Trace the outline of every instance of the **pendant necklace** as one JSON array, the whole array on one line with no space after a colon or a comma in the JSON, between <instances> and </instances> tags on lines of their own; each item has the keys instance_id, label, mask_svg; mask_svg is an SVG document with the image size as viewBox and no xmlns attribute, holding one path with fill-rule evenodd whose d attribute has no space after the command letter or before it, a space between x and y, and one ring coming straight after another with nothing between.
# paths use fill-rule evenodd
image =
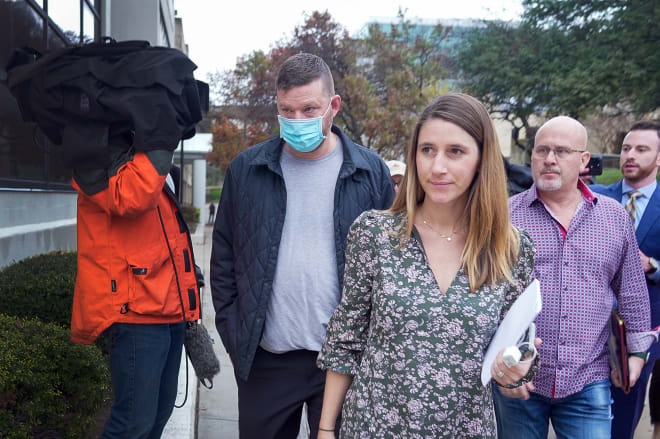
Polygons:
<instances>
[{"instance_id":1,"label":"pendant necklace","mask_svg":"<svg viewBox=\"0 0 660 439\"><path fill-rule=\"evenodd\" d=\"M451 233L447 235L439 232L433 227L424 219L422 219L423 224L425 225L439 236L440 238L445 239L449 242L451 242L453 238L453 237L456 233L455 228L455 225L451 232Z\"/></svg>"}]
</instances>

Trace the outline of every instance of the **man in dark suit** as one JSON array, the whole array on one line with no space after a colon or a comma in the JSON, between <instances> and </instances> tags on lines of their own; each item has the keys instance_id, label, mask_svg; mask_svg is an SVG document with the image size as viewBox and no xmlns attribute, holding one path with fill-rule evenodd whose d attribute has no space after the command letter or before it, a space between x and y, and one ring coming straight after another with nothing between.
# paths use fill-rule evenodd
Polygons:
<instances>
[{"instance_id":1,"label":"man in dark suit","mask_svg":"<svg viewBox=\"0 0 660 439\"><path fill-rule=\"evenodd\" d=\"M660 272L657 259L660 259L660 190L656 181L660 160L660 121L641 121L634 124L623 140L620 158L620 167L624 179L609 186L595 185L590 187L593 191L613 198L621 202L626 208L634 224L650 298L652 327L660 326ZM612 394L614 400L613 409L612 437L618 439L632 439L643 408L647 384L656 359L660 356L660 345L654 344L651 348L646 364L637 383L628 395L613 385ZM650 390L649 396L655 433L660 434L660 418L653 418L654 404L656 415L660 408L660 388ZM654 373L660 373L660 368Z\"/></svg>"}]
</instances>

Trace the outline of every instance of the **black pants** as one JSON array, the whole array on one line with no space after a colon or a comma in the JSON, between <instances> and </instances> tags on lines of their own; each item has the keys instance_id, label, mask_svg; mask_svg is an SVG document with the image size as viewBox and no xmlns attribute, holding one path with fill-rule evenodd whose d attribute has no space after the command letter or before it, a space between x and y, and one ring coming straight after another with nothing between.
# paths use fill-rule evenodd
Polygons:
<instances>
[{"instance_id":1,"label":"black pants","mask_svg":"<svg viewBox=\"0 0 660 439\"><path fill-rule=\"evenodd\" d=\"M258 347L250 374L245 382L237 377L240 439L294 439L299 434L303 404L308 403L308 419L312 439L317 437L322 405L325 380L325 371L318 369L315 364L318 352L302 350L293 351L282 354L273 354ZM338 436L340 422L338 418L335 430Z\"/></svg>"},{"instance_id":2,"label":"black pants","mask_svg":"<svg viewBox=\"0 0 660 439\"><path fill-rule=\"evenodd\" d=\"M660 423L660 359L657 359L654 364L651 378L651 382L648 394L649 400L650 413L651 423L656 424Z\"/></svg>"}]
</instances>

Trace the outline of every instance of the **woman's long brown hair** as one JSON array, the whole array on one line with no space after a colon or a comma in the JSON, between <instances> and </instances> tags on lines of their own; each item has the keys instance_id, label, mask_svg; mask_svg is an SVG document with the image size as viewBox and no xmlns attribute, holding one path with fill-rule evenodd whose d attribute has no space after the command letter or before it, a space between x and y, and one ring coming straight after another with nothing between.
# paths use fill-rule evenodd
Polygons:
<instances>
[{"instance_id":1,"label":"woman's long brown hair","mask_svg":"<svg viewBox=\"0 0 660 439\"><path fill-rule=\"evenodd\" d=\"M407 212L406 219L401 223L400 236L403 242L407 241L411 234L418 206L424 199L425 194L419 181L416 166L417 147L420 130L426 121L437 118L453 123L464 130L473 137L479 146L480 160L474 180L469 188L468 203L466 207L467 225L467 238L461 257L461 264L468 276L471 290L475 291L485 284L490 285L504 279L512 280L511 271L516 262L520 238L510 222L507 201L508 197L504 164L499 145L492 121L484 105L471 96L459 93L451 93L437 98L425 108L416 125L408 151L406 172L399 191L389 212L395 213L403 211Z\"/></svg>"}]
</instances>

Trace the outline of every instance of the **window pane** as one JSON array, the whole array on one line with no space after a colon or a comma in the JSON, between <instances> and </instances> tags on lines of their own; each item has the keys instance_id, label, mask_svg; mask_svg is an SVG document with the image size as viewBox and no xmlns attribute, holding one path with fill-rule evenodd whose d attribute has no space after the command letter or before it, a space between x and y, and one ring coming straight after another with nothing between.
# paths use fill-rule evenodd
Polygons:
<instances>
[{"instance_id":1,"label":"window pane","mask_svg":"<svg viewBox=\"0 0 660 439\"><path fill-rule=\"evenodd\" d=\"M0 178L19 178L38 180L44 180L45 172L43 166L43 154L32 140L35 126L23 122L16 102L4 83L0 83ZM14 2L0 1L0 66L4 68L16 47L28 46L43 52L43 20L26 1Z\"/></svg>"},{"instance_id":2,"label":"window pane","mask_svg":"<svg viewBox=\"0 0 660 439\"><path fill-rule=\"evenodd\" d=\"M17 103L9 91L4 85L0 83L0 179L12 179L47 182L52 183L70 183L71 171L63 167L63 157L60 147L51 143L44 135L36 124L23 122Z\"/></svg>"},{"instance_id":3,"label":"window pane","mask_svg":"<svg viewBox=\"0 0 660 439\"><path fill-rule=\"evenodd\" d=\"M26 46L34 48L40 51L44 51L43 42L43 19L25 2L0 1L0 69L4 69L14 49L18 47Z\"/></svg>"},{"instance_id":4,"label":"window pane","mask_svg":"<svg viewBox=\"0 0 660 439\"><path fill-rule=\"evenodd\" d=\"M94 14L90 10L88 5L85 2L83 12L83 42L88 43L94 41L95 37L96 22Z\"/></svg>"},{"instance_id":5,"label":"window pane","mask_svg":"<svg viewBox=\"0 0 660 439\"><path fill-rule=\"evenodd\" d=\"M48 37L47 35L48 43L47 41L48 46L48 50L51 50L63 48L69 46L73 43L77 43L77 39L75 42L70 41L68 37L64 40L53 30L50 25L48 28Z\"/></svg>"},{"instance_id":6,"label":"window pane","mask_svg":"<svg viewBox=\"0 0 660 439\"><path fill-rule=\"evenodd\" d=\"M5 86L0 84L0 101L3 105L3 110L0 114L0 178L6 178L44 181L46 177L43 148L37 145L36 140L39 137L43 138L35 124L25 123L20 118L20 114L14 100ZM3 111L14 106L13 111Z\"/></svg>"},{"instance_id":7,"label":"window pane","mask_svg":"<svg viewBox=\"0 0 660 439\"><path fill-rule=\"evenodd\" d=\"M11 179L10 187L53 187L49 185L58 182L70 184L70 171L62 166L62 154L56 151L48 152L52 147L35 123L27 123L23 121L16 101L4 83L0 82L0 179ZM15 49L24 46L32 47L42 52L46 50L43 43L44 21L34 9L25 1L8 1L0 0L0 69L3 69ZM58 44L63 45L61 39ZM5 186L7 182L0 185Z\"/></svg>"},{"instance_id":8,"label":"window pane","mask_svg":"<svg viewBox=\"0 0 660 439\"><path fill-rule=\"evenodd\" d=\"M48 14L49 16L66 36L71 43L78 43L80 35L80 0L48 0Z\"/></svg>"}]
</instances>

